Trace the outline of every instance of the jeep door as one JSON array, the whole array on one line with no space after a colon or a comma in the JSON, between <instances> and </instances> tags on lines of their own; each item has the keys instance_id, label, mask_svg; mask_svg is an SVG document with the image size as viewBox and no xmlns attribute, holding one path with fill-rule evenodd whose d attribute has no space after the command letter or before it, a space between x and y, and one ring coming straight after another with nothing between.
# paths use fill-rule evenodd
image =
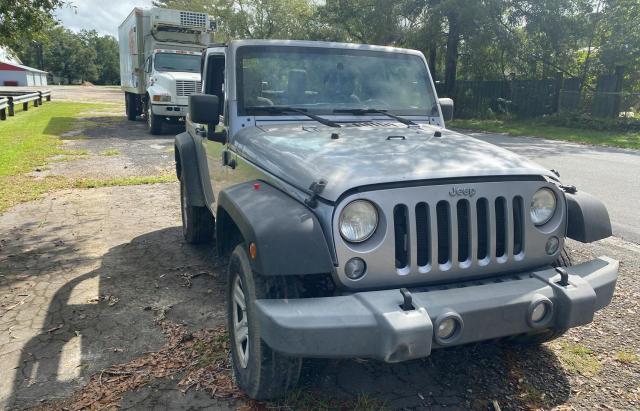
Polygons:
<instances>
[{"instance_id":1,"label":"jeep door","mask_svg":"<svg viewBox=\"0 0 640 411\"><path fill-rule=\"evenodd\" d=\"M211 210L215 212L214 204L226 173L226 167L222 167L222 154L225 146L221 143L207 139L207 125L196 125L202 131L191 133L196 143L199 170L207 203ZM203 60L202 75L202 93L215 95L219 97L221 118L218 128L226 128L226 94L225 87L226 59L226 47L214 47L206 50Z\"/></svg>"}]
</instances>

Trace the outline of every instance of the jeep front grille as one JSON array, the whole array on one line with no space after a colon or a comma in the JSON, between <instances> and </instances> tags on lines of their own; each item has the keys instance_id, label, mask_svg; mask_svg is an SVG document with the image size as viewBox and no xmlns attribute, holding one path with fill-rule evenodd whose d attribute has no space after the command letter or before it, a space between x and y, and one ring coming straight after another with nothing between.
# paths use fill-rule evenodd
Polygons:
<instances>
[{"instance_id":1,"label":"jeep front grille","mask_svg":"<svg viewBox=\"0 0 640 411\"><path fill-rule=\"evenodd\" d=\"M523 203L521 195L508 200L504 197L499 197L489 203L488 198L449 200L442 200L435 202L420 202L414 205L399 204L394 207L395 265L398 270L410 271L411 251L415 250L416 256L415 260L420 272L427 273L433 270L446 269L450 266L470 266L473 259L481 266L489 263L489 256L501 259L521 256L524 252L522 234L524 230ZM408 211L409 207L414 207L415 231L409 230ZM495 233L495 241L491 241L491 233Z\"/></svg>"},{"instance_id":2,"label":"jeep front grille","mask_svg":"<svg viewBox=\"0 0 640 411\"><path fill-rule=\"evenodd\" d=\"M176 80L176 90L177 96L188 96L197 93L201 90L201 81Z\"/></svg>"},{"instance_id":3,"label":"jeep front grille","mask_svg":"<svg viewBox=\"0 0 640 411\"><path fill-rule=\"evenodd\" d=\"M336 209L333 227L334 233L338 233L338 217L343 207L357 199L365 199L373 202L379 208L380 222L375 234L361 245L348 243L337 234L334 238L338 263L338 279L349 288L366 288L460 281L508 272L514 272L550 264L556 257L546 255L544 248L549 237L553 235L563 241L566 221L563 194L553 185L533 176L530 180L478 182L454 185L474 188L474 195L457 195L451 191L454 184L382 189L355 193L344 198ZM558 206L552 223L541 230L535 227L531 221L527 206L536 190L542 187L549 187L557 194ZM350 281L343 273L343 265L352 257L361 257L367 265L366 275L358 281Z\"/></svg>"}]
</instances>

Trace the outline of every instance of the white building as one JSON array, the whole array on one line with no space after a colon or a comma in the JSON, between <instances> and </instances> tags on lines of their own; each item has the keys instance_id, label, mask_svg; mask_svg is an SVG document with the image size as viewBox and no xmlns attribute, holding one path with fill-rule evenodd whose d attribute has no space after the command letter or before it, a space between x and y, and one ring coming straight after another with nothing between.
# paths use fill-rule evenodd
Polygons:
<instances>
[{"instance_id":1,"label":"white building","mask_svg":"<svg viewBox=\"0 0 640 411\"><path fill-rule=\"evenodd\" d=\"M0 47L0 86L47 86L47 72L26 66L21 64L21 61L6 50Z\"/></svg>"}]
</instances>

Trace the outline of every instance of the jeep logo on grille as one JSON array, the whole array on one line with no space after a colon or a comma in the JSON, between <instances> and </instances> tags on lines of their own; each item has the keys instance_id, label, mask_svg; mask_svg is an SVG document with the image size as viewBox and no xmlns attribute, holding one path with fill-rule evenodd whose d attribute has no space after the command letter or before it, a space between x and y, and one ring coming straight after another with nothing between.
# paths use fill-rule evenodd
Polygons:
<instances>
[{"instance_id":1,"label":"jeep logo on grille","mask_svg":"<svg viewBox=\"0 0 640 411\"><path fill-rule=\"evenodd\" d=\"M469 188L457 187L453 186L449 194L452 197L460 196L465 197L471 197L475 196L476 192L477 191L473 188Z\"/></svg>"}]
</instances>

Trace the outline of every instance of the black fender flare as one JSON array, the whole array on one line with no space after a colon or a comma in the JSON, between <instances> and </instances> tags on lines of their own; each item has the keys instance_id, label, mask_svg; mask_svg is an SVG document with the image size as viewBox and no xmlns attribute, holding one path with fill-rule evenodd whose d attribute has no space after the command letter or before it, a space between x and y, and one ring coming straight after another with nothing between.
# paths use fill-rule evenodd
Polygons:
<instances>
[{"instance_id":1,"label":"black fender flare","mask_svg":"<svg viewBox=\"0 0 640 411\"><path fill-rule=\"evenodd\" d=\"M612 236L612 229L608 212L604 204L599 200L587 193L581 191L574 193L567 193L566 195L568 213L567 236L577 241L588 243L600 240Z\"/></svg>"},{"instance_id":2,"label":"black fender flare","mask_svg":"<svg viewBox=\"0 0 640 411\"><path fill-rule=\"evenodd\" d=\"M331 273L333 269L333 263L321 225L315 214L307 207L283 192L264 182L250 181L226 188L219 193L216 232L218 247L224 247L225 229L229 225L219 220L227 218L232 220L247 244L255 243L257 252L255 259L251 259L252 269L261 275L305 275Z\"/></svg>"},{"instance_id":3,"label":"black fender flare","mask_svg":"<svg viewBox=\"0 0 640 411\"><path fill-rule=\"evenodd\" d=\"M202 188L200 174L198 168L198 161L195 144L191 135L187 132L183 132L175 137L174 143L175 148L176 171L178 179L186 183L187 191L187 198L189 205L198 207L207 206Z\"/></svg>"}]
</instances>

